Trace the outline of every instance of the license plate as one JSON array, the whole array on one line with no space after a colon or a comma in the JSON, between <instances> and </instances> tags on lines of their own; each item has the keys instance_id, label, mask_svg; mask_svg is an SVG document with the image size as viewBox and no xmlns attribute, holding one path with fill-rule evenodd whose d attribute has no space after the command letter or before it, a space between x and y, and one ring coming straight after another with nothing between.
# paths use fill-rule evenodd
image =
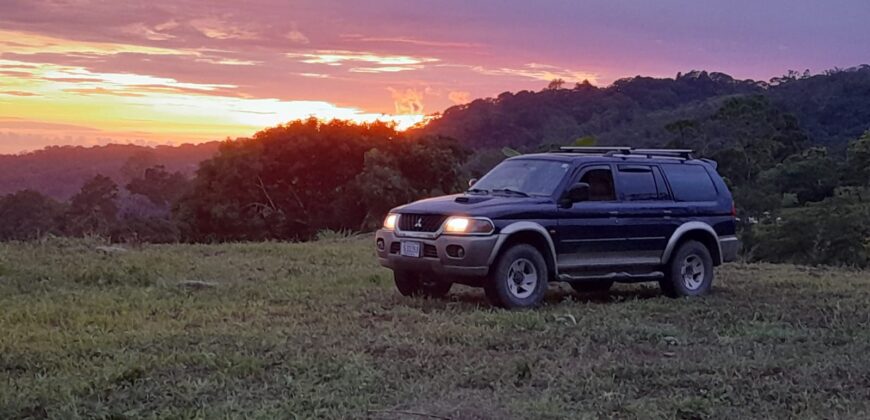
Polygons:
<instances>
[{"instance_id":1,"label":"license plate","mask_svg":"<svg viewBox=\"0 0 870 420\"><path fill-rule=\"evenodd\" d=\"M401 244L401 255L411 257L420 257L421 253L421 242L406 241L402 241Z\"/></svg>"}]
</instances>

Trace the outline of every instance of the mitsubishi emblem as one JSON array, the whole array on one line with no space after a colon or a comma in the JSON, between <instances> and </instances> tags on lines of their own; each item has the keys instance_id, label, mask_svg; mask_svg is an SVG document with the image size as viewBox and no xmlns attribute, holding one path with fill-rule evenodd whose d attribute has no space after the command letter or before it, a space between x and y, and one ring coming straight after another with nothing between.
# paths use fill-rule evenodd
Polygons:
<instances>
[{"instance_id":1,"label":"mitsubishi emblem","mask_svg":"<svg viewBox=\"0 0 870 420\"><path fill-rule=\"evenodd\" d=\"M414 228L420 229L421 227L422 229L422 218L418 218L415 224L414 223Z\"/></svg>"}]
</instances>

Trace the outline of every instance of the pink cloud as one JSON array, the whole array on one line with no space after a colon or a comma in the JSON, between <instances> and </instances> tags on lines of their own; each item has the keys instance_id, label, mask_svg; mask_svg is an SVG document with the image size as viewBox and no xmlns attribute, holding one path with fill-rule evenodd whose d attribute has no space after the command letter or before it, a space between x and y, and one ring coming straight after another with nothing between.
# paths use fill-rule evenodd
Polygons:
<instances>
[{"instance_id":1,"label":"pink cloud","mask_svg":"<svg viewBox=\"0 0 870 420\"><path fill-rule=\"evenodd\" d=\"M455 104L459 105L467 103L471 101L471 96L470 92L464 91L451 91L448 95L448 99Z\"/></svg>"},{"instance_id":2,"label":"pink cloud","mask_svg":"<svg viewBox=\"0 0 870 420\"><path fill-rule=\"evenodd\" d=\"M471 48L481 48L483 44L472 42L459 42L445 41L427 40L410 37L389 37L365 36L358 34L344 34L340 36L344 39L367 43L402 44L406 44L415 46L468 49Z\"/></svg>"}]
</instances>

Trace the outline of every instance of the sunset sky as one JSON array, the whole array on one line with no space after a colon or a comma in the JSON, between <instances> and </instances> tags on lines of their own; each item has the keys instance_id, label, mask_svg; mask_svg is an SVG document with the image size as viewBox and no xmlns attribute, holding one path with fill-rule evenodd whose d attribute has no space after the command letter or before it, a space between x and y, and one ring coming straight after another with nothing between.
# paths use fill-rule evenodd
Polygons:
<instances>
[{"instance_id":1,"label":"sunset sky","mask_svg":"<svg viewBox=\"0 0 870 420\"><path fill-rule=\"evenodd\" d=\"M769 79L792 69L818 71L870 62L870 0L796 1L665 1L558 1L268 0L135 0L0 0L0 153L13 153L54 144L103 144L109 142L172 144L252 135L258 129L292 119L308 117L394 120L403 128L455 104L510 91L542 88L550 79L561 78L571 83L585 79L603 87L620 77L639 75L667 77L694 69L722 71L739 78Z\"/></svg>"}]
</instances>

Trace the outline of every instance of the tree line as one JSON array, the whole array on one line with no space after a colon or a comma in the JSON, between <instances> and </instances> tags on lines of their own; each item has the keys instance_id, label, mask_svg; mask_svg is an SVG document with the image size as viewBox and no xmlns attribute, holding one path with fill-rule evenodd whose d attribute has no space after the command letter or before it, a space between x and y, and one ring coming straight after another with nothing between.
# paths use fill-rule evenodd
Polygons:
<instances>
[{"instance_id":1,"label":"tree line","mask_svg":"<svg viewBox=\"0 0 870 420\"><path fill-rule=\"evenodd\" d=\"M470 153L451 139L432 135L412 139L385 123L359 124L337 120L326 122L310 119L292 122L261 131L251 138L222 142L215 157L203 161L192 179L159 165L141 169L126 185L120 185L105 175L94 175L68 202L60 202L35 191L25 190L0 197L0 240L29 240L45 235L86 236L97 235L119 241L163 242L204 241L309 240L322 230L365 232L379 226L385 212L395 205L425 197L459 191L466 179L462 174L462 164Z\"/></svg>"}]
</instances>

